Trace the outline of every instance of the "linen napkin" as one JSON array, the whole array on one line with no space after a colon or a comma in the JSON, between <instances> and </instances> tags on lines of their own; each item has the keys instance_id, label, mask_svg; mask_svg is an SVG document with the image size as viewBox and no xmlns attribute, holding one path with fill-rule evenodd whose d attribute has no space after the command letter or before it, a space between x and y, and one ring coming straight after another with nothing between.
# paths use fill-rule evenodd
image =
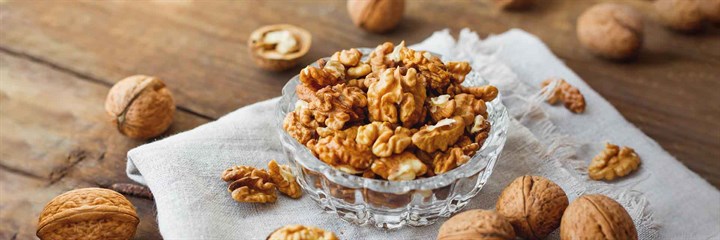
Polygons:
<instances>
[{"instance_id":1,"label":"linen napkin","mask_svg":"<svg viewBox=\"0 0 720 240\"><path fill-rule=\"evenodd\" d=\"M635 223L641 239L716 239L720 237L720 192L682 165L652 140L623 118L616 110L569 69L537 38L521 30L514 30L482 40L474 33L464 28L456 41L447 30L437 32L413 48L440 53L445 60L468 60L482 77L501 90L502 100L514 118L510 124L506 145L488 182L480 193L465 208L492 209L501 190L516 177L528 174L545 176L559 184L566 192L571 201L585 193L602 193L620 202L628 211ZM155 195L160 233L167 239L265 239L270 232L286 224L314 225L334 232L342 239L435 239L438 229L444 220L427 227L408 227L395 231L383 231L370 226L358 226L342 221L333 214L324 213L308 196L297 200L282 197L274 204L254 204L238 203L232 200L220 175L225 168L235 165L265 166L270 159L287 162L279 142L274 116L278 98L274 98L239 109L213 122L159 141L141 146L128 152L127 173L131 179L148 186ZM639 171L621 180L608 183L588 180L585 167L593 156L602 149L604 140L633 147L643 160ZM538 83L549 77L561 77L580 89L587 101L587 112L575 115L564 109L543 104ZM549 239L558 239L557 230Z\"/></svg>"}]
</instances>

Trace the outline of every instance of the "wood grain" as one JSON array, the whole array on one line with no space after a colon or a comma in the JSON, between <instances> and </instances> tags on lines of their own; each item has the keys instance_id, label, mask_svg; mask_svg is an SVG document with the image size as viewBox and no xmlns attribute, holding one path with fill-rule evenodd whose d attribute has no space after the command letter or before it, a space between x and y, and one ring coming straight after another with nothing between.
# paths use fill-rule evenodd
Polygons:
<instances>
[{"instance_id":1,"label":"wood grain","mask_svg":"<svg viewBox=\"0 0 720 240\"><path fill-rule=\"evenodd\" d=\"M282 86L300 67L281 73L266 73L253 65L245 45L250 32L265 24L290 23L307 29L314 35L313 47L300 63L304 65L339 49L374 46L385 41L417 43L439 29L448 28L454 33L467 26L483 36L521 28L538 36L576 72L625 116L685 164L717 187L720 183L720 96L720 28L711 28L699 34L681 34L664 29L655 21L650 1L638 0L620 1L638 8L646 18L644 47L638 60L623 63L609 62L594 57L581 48L575 37L575 20L587 7L604 0L544 0L529 11L505 12L494 8L489 0L455 1L408 1L404 19L397 30L385 35L367 33L353 26L347 14L344 1L221 1L217 0L119 1L0 1L0 147L0 209L14 209L0 212L0 238L32 238L37 215L46 202L57 194L76 187L106 185L127 180L124 170L126 150L143 143L122 137L107 123L102 105L109 86L128 75L141 74L154 75L164 79L175 96L179 110L170 133L185 130L221 116L242 106L279 95ZM138 239L158 238L151 201L131 198L143 217Z\"/></svg>"}]
</instances>

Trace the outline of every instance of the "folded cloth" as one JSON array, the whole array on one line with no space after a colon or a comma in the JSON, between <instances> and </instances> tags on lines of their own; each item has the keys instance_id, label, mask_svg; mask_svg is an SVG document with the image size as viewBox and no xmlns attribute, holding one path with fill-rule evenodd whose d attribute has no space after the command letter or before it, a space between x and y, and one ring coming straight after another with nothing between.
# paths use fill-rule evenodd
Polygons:
<instances>
[{"instance_id":1,"label":"folded cloth","mask_svg":"<svg viewBox=\"0 0 720 240\"><path fill-rule=\"evenodd\" d=\"M464 29L456 42L446 30L438 32L413 48L440 53L445 60L467 60L486 80L500 88L503 102L514 118L510 123L507 143L486 186L465 208L492 209L501 190L516 177L528 174L545 176L559 184L566 192L571 201L582 194L599 193L607 195L621 203L633 218L641 239L717 239L720 235L720 192L681 164L652 140L623 118L616 110L569 69L537 38L521 30L513 30L481 41L476 34ZM234 165L265 167L270 158L286 162L278 137L275 120L276 98L239 109L214 122L131 150L128 154L127 172L130 178L149 187L155 195L160 232L166 239L265 239L270 232L286 224L314 225L334 232L342 239L434 239L442 222L426 227L410 227L388 232L369 226L359 226L344 222L334 215L323 213L308 196L295 200L281 196L275 204L251 204L234 202L227 191L227 184L219 178L223 170ZM613 183L588 180L586 167L590 159L602 149L604 140L633 147L643 160L638 172ZM576 115L562 108L543 104L538 83L549 77L561 77L579 88L587 102L587 112ZM556 231L549 239L558 239Z\"/></svg>"}]
</instances>

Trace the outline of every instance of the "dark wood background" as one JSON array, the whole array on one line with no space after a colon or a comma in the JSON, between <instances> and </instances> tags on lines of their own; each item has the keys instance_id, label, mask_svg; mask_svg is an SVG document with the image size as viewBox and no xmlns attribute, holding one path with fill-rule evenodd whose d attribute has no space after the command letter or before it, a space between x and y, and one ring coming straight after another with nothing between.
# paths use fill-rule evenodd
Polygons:
<instances>
[{"instance_id":1,"label":"dark wood background","mask_svg":"<svg viewBox=\"0 0 720 240\"><path fill-rule=\"evenodd\" d=\"M157 76L165 80L174 94L178 106L175 121L167 135L187 130L215 119L240 107L279 95L280 88L300 67L281 73L270 73L259 70L252 62L246 48L246 40L251 31L265 24L291 23L308 29L314 36L313 48L300 64L306 64L340 49L362 46L374 46L385 41L416 43L439 29L450 28L455 33L463 27L469 27L484 36L514 28L521 28L538 36L575 71L622 112L627 119L638 126L686 165L716 186L720 186L720 32L717 27L698 34L680 34L664 29L653 19L651 1L635 0L620 1L636 7L646 16L645 45L639 59L628 63L615 63L597 59L581 49L575 37L575 21L582 11L600 0L546 0L531 10L522 12L503 12L493 8L489 0L461 1L408 1L404 19L398 29L386 35L371 34L354 27L347 14L344 1L223 1L219 0L117 1L0 1L0 222L0 239L34 239L38 214L49 200L62 192L79 187L106 186L118 182L130 182L125 173L125 155L128 150L143 143L123 137L109 124L103 105L108 89L117 81L127 76L141 73ZM159 239L153 201L131 197L142 219L136 239Z\"/></svg>"}]
</instances>

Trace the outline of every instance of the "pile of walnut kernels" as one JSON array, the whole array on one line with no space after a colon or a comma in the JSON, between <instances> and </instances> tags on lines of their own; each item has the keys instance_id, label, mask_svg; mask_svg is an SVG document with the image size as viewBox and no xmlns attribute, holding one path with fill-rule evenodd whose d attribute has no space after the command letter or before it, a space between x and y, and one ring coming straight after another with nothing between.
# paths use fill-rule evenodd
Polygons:
<instances>
[{"instance_id":1,"label":"pile of walnut kernels","mask_svg":"<svg viewBox=\"0 0 720 240\"><path fill-rule=\"evenodd\" d=\"M329 60L318 60L318 66L309 66L300 71L300 83L296 89L298 100L295 110L287 114L283 124L284 129L299 142L307 146L316 157L339 170L369 178L386 179L392 181L410 180L445 173L467 162L483 144L489 133L490 124L487 120L486 102L497 98L498 90L493 86L465 87L461 85L471 68L468 62L443 62L437 57L423 51L416 51L405 47L404 42L397 46L387 42L373 50L366 61L362 61L362 53L356 49L343 50L334 54Z\"/></svg>"}]
</instances>

